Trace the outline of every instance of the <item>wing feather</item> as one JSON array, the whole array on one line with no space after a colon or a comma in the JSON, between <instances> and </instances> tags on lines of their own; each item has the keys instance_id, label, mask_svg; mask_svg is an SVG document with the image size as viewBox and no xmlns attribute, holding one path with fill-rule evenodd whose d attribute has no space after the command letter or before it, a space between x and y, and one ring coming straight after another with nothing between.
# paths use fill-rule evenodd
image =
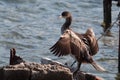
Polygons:
<instances>
[{"instance_id":1,"label":"wing feather","mask_svg":"<svg viewBox=\"0 0 120 80\"><path fill-rule=\"evenodd\" d=\"M90 48L91 52L90 55L92 55L92 56L96 54L98 52L99 48L98 43L92 28L89 28L86 32L85 36L86 34L86 40L87 38Z\"/></svg>"},{"instance_id":2,"label":"wing feather","mask_svg":"<svg viewBox=\"0 0 120 80\"><path fill-rule=\"evenodd\" d=\"M61 57L59 56L69 55L67 54L71 53L70 44L70 38L63 37L59 39L50 49L50 50L54 55L55 53L55 56Z\"/></svg>"}]
</instances>

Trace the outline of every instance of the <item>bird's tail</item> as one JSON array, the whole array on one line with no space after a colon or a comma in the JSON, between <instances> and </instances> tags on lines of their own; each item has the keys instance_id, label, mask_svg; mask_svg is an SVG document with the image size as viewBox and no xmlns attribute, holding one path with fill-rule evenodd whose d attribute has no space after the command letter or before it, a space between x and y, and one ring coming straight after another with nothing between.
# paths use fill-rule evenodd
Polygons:
<instances>
[{"instance_id":1,"label":"bird's tail","mask_svg":"<svg viewBox=\"0 0 120 80\"><path fill-rule=\"evenodd\" d=\"M97 70L102 72L107 71L105 69L96 63L94 62L91 63L93 67Z\"/></svg>"}]
</instances>

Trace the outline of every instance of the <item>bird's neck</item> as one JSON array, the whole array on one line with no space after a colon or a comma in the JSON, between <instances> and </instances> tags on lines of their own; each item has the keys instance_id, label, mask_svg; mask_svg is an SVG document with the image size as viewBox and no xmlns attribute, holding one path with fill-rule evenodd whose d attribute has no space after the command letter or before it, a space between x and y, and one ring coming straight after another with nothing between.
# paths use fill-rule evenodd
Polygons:
<instances>
[{"instance_id":1,"label":"bird's neck","mask_svg":"<svg viewBox=\"0 0 120 80\"><path fill-rule=\"evenodd\" d=\"M72 21L72 17L68 17L67 19L66 17L66 20L61 29L61 33L62 33L67 29L69 29Z\"/></svg>"}]
</instances>

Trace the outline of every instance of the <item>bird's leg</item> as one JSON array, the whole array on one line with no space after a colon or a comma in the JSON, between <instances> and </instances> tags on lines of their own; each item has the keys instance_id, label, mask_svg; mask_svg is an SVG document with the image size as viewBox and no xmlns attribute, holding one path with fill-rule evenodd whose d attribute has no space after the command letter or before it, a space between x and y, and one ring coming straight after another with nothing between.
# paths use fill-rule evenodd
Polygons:
<instances>
[{"instance_id":1,"label":"bird's leg","mask_svg":"<svg viewBox=\"0 0 120 80\"><path fill-rule=\"evenodd\" d=\"M76 59L71 65L70 67L71 67L76 63Z\"/></svg>"},{"instance_id":2,"label":"bird's leg","mask_svg":"<svg viewBox=\"0 0 120 80\"><path fill-rule=\"evenodd\" d=\"M77 67L78 68L74 71L73 75L74 75L79 71L81 64L81 62L78 62Z\"/></svg>"}]
</instances>

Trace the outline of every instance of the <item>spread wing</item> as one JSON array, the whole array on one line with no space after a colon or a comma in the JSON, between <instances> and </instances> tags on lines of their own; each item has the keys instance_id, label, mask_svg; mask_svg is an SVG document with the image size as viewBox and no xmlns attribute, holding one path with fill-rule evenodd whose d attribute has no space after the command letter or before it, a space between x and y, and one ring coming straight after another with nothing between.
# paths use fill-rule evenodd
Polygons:
<instances>
[{"instance_id":1,"label":"spread wing","mask_svg":"<svg viewBox=\"0 0 120 80\"><path fill-rule=\"evenodd\" d=\"M94 55L98 52L99 49L98 44L98 43L95 37L95 35L92 29L90 27L86 32L86 38L88 41L90 47L91 53L89 54Z\"/></svg>"},{"instance_id":2,"label":"spread wing","mask_svg":"<svg viewBox=\"0 0 120 80\"><path fill-rule=\"evenodd\" d=\"M71 53L70 42L70 38L63 37L59 37L61 38L50 48L50 51L54 54L56 55L54 56L58 56L58 57L70 54Z\"/></svg>"}]
</instances>

